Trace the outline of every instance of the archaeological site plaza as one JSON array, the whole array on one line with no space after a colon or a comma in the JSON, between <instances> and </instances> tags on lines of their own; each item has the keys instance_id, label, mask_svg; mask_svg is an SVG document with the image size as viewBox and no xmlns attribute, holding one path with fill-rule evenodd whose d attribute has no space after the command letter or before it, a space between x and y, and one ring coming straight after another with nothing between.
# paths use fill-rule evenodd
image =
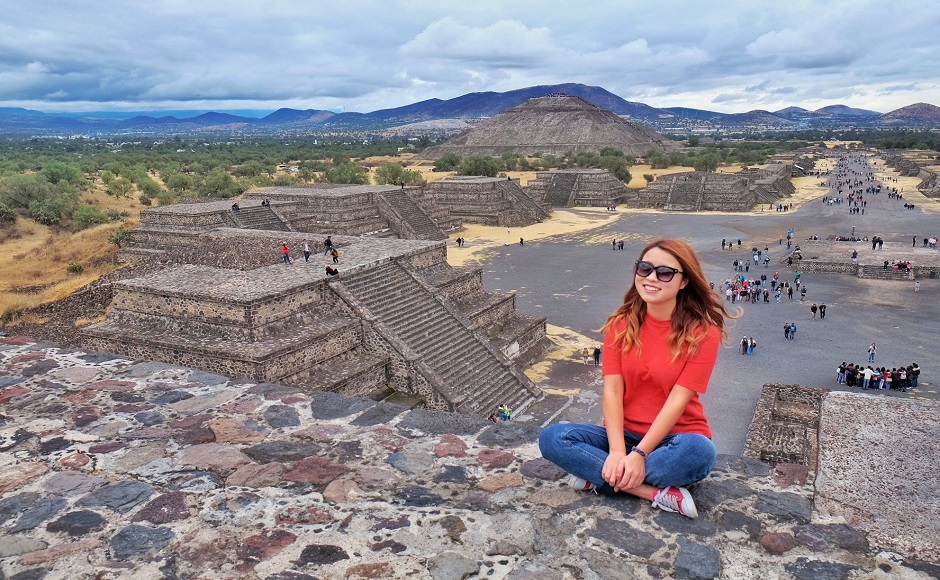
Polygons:
<instances>
[{"instance_id":1,"label":"archaeological site plaza","mask_svg":"<svg viewBox=\"0 0 940 580\"><path fill-rule=\"evenodd\" d=\"M799 200L791 219L823 235L801 240L798 266L817 293L846 287L880 307L923 279L922 310L897 321L880 321L881 310L842 313L834 302L824 341L775 359L734 358L715 390L729 409L715 420L742 435L740 449L720 455L714 473L691 489L701 516L694 520L653 509L646 501L576 492L563 484L566 474L540 456L536 441L546 423L599 416L599 372L566 352L579 350L550 336L553 317L563 310L604 311L614 306L576 296L606 282L645 241L666 231L693 241L716 282L727 275L732 253L717 247L728 231L773 243L786 218L771 208L798 198L794 179L820 178L843 152L810 148L734 173L692 172L661 176L636 192L602 169L542 170L524 186L518 179L454 176L423 187L313 184L255 190L238 199L147 208L118 256L127 266L39 312L46 322L0 336L0 579L147 578L306 580L317 578L534 578L923 579L940 577L936 452L940 397L916 392L889 396L793 384L774 375L814 364L807 352L836 351L854 326L838 327L838 321L876 319L882 331L913 344L936 332L938 251L911 247L910 225L938 230L936 209L901 212L881 198L887 253L849 258L857 244L837 239L850 222L823 212L818 196ZM508 151L552 154L614 146L630 154L674 150L675 143L575 97L557 94L525 103L424 154L499 155ZM937 204L940 182L930 160L911 152L865 151L883 174L916 180L917 204ZM500 237L485 265L450 265L448 257L469 225L498 227ZM559 210L607 220L595 230L557 233L516 245L517 232L551 223ZM553 289L565 269L588 273L568 297L545 299L538 316L519 297ZM523 251L552 270L517 287L494 291L492 278L516 281ZM563 350L550 378L535 380L526 373ZM880 257L916 257L910 268L883 268ZM773 268L788 274L787 253L774 249ZM513 420L496 423L489 419L501 407L512 408ZM628 251L612 252L610 238L627 239ZM919 496L918 509L904 510L908 496Z\"/></svg>"}]
</instances>

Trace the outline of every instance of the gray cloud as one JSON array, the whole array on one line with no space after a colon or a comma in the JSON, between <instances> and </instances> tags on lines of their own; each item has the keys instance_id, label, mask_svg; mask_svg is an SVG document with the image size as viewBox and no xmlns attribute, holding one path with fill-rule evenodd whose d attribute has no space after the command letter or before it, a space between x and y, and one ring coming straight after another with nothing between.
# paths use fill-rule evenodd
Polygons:
<instances>
[{"instance_id":1,"label":"gray cloud","mask_svg":"<svg viewBox=\"0 0 940 580\"><path fill-rule=\"evenodd\" d=\"M0 106L24 106L41 110L228 108L274 109L283 106L370 111L432 98L445 99L476 91L505 91L538 84L577 82L601 86L625 98L658 106L713 108L729 112L794 105L813 108L837 103L885 111L918 101L940 103L940 5L928 0L907 1L903 21L895 17L896 6L871 0L796 0L772 7L744 0L708 3L697 0L558 2L476 0L472 2L349 0L342 2L275 0L262 3L245 0L168 0L163 2L52 0L40 4L0 0Z\"/></svg>"}]
</instances>

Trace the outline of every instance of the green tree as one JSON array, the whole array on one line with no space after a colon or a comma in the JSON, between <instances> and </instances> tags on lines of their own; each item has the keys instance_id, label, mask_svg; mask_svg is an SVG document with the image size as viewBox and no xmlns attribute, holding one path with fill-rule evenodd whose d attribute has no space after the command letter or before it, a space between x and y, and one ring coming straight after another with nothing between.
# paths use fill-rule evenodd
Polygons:
<instances>
[{"instance_id":1,"label":"green tree","mask_svg":"<svg viewBox=\"0 0 940 580\"><path fill-rule=\"evenodd\" d=\"M96 225L108 222L109 218L101 209L93 205L81 205L72 212L72 218L77 228L81 230Z\"/></svg>"},{"instance_id":2,"label":"green tree","mask_svg":"<svg viewBox=\"0 0 940 580\"><path fill-rule=\"evenodd\" d=\"M327 176L330 183L339 184L369 184L369 174L367 169L351 162L345 162L328 169Z\"/></svg>"},{"instance_id":3,"label":"green tree","mask_svg":"<svg viewBox=\"0 0 940 580\"><path fill-rule=\"evenodd\" d=\"M132 181L125 177L118 177L120 178L113 179L106 189L107 194L119 198L129 197L134 189L134 185Z\"/></svg>"},{"instance_id":4,"label":"green tree","mask_svg":"<svg viewBox=\"0 0 940 580\"><path fill-rule=\"evenodd\" d=\"M602 168L606 169L618 179L626 184L628 184L632 178L632 176L629 170L630 165L624 157L608 156L606 157L602 157L600 164Z\"/></svg>"},{"instance_id":5,"label":"green tree","mask_svg":"<svg viewBox=\"0 0 940 580\"><path fill-rule=\"evenodd\" d=\"M27 175L17 174L5 179L0 190L0 201L12 208L28 209L31 203L44 200L54 195L53 187L41 176L34 174Z\"/></svg>"},{"instance_id":6,"label":"green tree","mask_svg":"<svg viewBox=\"0 0 940 580\"><path fill-rule=\"evenodd\" d=\"M179 194L184 192L193 188L193 179L188 175L180 173L176 173L168 176L164 180L164 182L169 189Z\"/></svg>"},{"instance_id":7,"label":"green tree","mask_svg":"<svg viewBox=\"0 0 940 580\"><path fill-rule=\"evenodd\" d=\"M693 168L697 171L713 172L717 170L720 160L718 155L715 151L711 151L696 157L693 162Z\"/></svg>"},{"instance_id":8,"label":"green tree","mask_svg":"<svg viewBox=\"0 0 940 580\"><path fill-rule=\"evenodd\" d=\"M500 165L498 161L492 157L476 156L469 156L461 163L457 171L458 175L481 176L496 177L500 169Z\"/></svg>"},{"instance_id":9,"label":"green tree","mask_svg":"<svg viewBox=\"0 0 940 580\"><path fill-rule=\"evenodd\" d=\"M60 223L62 215L69 214L74 202L70 196L61 194L57 194L43 199L38 199L31 201L28 208L28 212L31 217L38 222L45 225L55 225Z\"/></svg>"},{"instance_id":10,"label":"green tree","mask_svg":"<svg viewBox=\"0 0 940 580\"><path fill-rule=\"evenodd\" d=\"M220 198L230 198L242 193L244 189L240 190L239 186L229 174L220 169L214 169L197 188L198 193L202 196Z\"/></svg>"},{"instance_id":11,"label":"green tree","mask_svg":"<svg viewBox=\"0 0 940 580\"><path fill-rule=\"evenodd\" d=\"M80 187L85 182L84 177L80 169L76 166L58 161L52 161L45 164L39 173L51 184L57 184L61 182L67 183L75 187Z\"/></svg>"},{"instance_id":12,"label":"green tree","mask_svg":"<svg viewBox=\"0 0 940 580\"><path fill-rule=\"evenodd\" d=\"M433 167L435 172L452 171L456 170L461 163L461 158L457 153L449 152L451 153L446 153L434 162Z\"/></svg>"},{"instance_id":13,"label":"green tree","mask_svg":"<svg viewBox=\"0 0 940 580\"><path fill-rule=\"evenodd\" d=\"M424 186L426 182L421 175L420 171L414 170L408 170L398 163L388 163L377 168L374 177L376 184L397 184L404 183L407 185L419 185Z\"/></svg>"}]
</instances>

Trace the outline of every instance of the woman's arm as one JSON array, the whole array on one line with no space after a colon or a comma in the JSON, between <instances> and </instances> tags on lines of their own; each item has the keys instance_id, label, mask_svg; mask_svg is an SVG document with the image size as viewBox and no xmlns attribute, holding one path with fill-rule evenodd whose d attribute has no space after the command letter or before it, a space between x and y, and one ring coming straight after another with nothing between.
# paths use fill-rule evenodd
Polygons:
<instances>
[{"instance_id":1,"label":"woman's arm","mask_svg":"<svg viewBox=\"0 0 940 580\"><path fill-rule=\"evenodd\" d=\"M695 395L694 391L677 384L673 387L662 408L657 415L646 434L636 447L647 454L655 450L669 433L683 413L687 405ZM622 459L622 476L618 478L611 484L616 491L632 489L642 484L645 479L645 462L646 458L638 453L629 453ZM611 430L608 426L608 438ZM615 477L620 474L614 473Z\"/></svg>"},{"instance_id":2,"label":"woman's arm","mask_svg":"<svg viewBox=\"0 0 940 580\"><path fill-rule=\"evenodd\" d=\"M620 478L623 472L623 462L627 454L623 427L624 419L624 407L623 400L625 387L623 376L619 374L610 374L603 377L604 383L602 401L603 416L608 438L609 454L602 469L602 476L606 482L613 486Z\"/></svg>"}]
</instances>

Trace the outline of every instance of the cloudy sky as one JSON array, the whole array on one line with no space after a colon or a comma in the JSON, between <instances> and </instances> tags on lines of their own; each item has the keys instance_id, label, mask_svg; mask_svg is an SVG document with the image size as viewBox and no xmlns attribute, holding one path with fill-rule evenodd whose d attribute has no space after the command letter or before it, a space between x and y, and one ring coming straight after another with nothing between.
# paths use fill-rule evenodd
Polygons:
<instances>
[{"instance_id":1,"label":"cloudy sky","mask_svg":"<svg viewBox=\"0 0 940 580\"><path fill-rule=\"evenodd\" d=\"M331 0L0 0L0 107L24 107L47 112L184 109L212 110L306 108L368 112L433 98L450 99L470 92L511 90L535 85L573 82L600 86L626 99L658 107L683 106L730 113L798 105L810 109L838 103L883 112L921 101L940 106L940 3L935 0L788 0L780 2L679 0L593 0L569 1L423 0L405 1Z\"/></svg>"}]
</instances>

